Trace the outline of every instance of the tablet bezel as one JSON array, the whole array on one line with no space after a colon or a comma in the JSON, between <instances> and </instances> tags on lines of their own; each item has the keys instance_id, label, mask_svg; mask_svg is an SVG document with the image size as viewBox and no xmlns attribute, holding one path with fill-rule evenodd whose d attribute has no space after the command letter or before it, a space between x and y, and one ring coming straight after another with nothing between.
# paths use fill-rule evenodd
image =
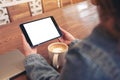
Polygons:
<instances>
[{"instance_id":1,"label":"tablet bezel","mask_svg":"<svg viewBox=\"0 0 120 80\"><path fill-rule=\"evenodd\" d=\"M39 19L27 22L20 24L20 28L24 35L27 41L31 47L35 47L41 44L49 41L60 37L62 36L62 33L58 25L53 16L49 16L47 17L46 17ZM30 41L29 35L28 35L26 30L25 29L24 24L25 24L33 22L44 19L46 18L51 18L52 22L54 23L55 27L59 34L59 36L48 40L41 43L39 43L35 45L33 45L31 39Z\"/></svg>"}]
</instances>

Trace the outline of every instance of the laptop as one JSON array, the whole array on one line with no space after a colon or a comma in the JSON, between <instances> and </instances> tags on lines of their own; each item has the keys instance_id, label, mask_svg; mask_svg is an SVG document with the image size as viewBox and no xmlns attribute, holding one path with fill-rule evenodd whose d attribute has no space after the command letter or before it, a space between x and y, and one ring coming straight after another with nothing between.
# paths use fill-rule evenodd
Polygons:
<instances>
[{"instance_id":1,"label":"laptop","mask_svg":"<svg viewBox=\"0 0 120 80\"><path fill-rule=\"evenodd\" d=\"M0 53L0 80L8 80L13 77L18 75L25 71L24 64L23 66L23 62L25 58L25 57L19 50L15 50L10 52L4 53Z\"/></svg>"}]
</instances>

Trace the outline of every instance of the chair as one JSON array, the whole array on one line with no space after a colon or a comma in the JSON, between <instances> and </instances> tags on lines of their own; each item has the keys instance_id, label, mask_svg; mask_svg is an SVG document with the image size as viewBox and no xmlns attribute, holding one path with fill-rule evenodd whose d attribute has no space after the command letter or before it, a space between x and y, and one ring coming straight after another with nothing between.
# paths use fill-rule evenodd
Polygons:
<instances>
[{"instance_id":1,"label":"chair","mask_svg":"<svg viewBox=\"0 0 120 80\"><path fill-rule=\"evenodd\" d=\"M58 8L60 7L59 2L58 0L42 0L43 12L47 12Z\"/></svg>"},{"instance_id":2,"label":"chair","mask_svg":"<svg viewBox=\"0 0 120 80\"><path fill-rule=\"evenodd\" d=\"M61 7L62 7L72 4L72 1L74 0L60 0Z\"/></svg>"},{"instance_id":3,"label":"chair","mask_svg":"<svg viewBox=\"0 0 120 80\"><path fill-rule=\"evenodd\" d=\"M72 0L74 4L75 3L78 3L86 0Z\"/></svg>"},{"instance_id":4,"label":"chair","mask_svg":"<svg viewBox=\"0 0 120 80\"><path fill-rule=\"evenodd\" d=\"M15 21L19 19L31 16L31 14L30 9L28 3L21 3L23 4L19 4L12 6L7 7L8 12L10 19L11 22Z\"/></svg>"}]
</instances>

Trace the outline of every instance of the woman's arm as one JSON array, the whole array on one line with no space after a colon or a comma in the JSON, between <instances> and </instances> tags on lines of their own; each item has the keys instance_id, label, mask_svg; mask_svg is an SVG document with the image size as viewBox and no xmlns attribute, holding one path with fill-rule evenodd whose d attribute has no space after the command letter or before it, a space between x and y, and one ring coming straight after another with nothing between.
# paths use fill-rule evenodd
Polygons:
<instances>
[{"instance_id":1,"label":"woman's arm","mask_svg":"<svg viewBox=\"0 0 120 80\"><path fill-rule=\"evenodd\" d=\"M31 80L57 80L59 76L59 73L55 70L53 70L55 69L51 67L43 57L39 54L37 54L37 48L31 48L27 42L26 41L23 35L22 36L23 50L22 50L24 55L26 56L24 64L27 75Z\"/></svg>"}]
</instances>

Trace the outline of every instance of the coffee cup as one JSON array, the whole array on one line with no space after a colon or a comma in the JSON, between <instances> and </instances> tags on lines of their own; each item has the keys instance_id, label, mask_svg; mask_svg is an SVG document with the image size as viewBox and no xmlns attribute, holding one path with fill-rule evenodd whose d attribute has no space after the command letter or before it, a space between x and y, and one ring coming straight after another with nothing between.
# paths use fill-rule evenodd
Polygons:
<instances>
[{"instance_id":1,"label":"coffee cup","mask_svg":"<svg viewBox=\"0 0 120 80\"><path fill-rule=\"evenodd\" d=\"M55 43L51 43L48 47L49 58L52 60L52 65L56 68L62 67L64 65L65 61L65 56L68 50L68 48L67 44L60 42L53 42Z\"/></svg>"}]
</instances>

